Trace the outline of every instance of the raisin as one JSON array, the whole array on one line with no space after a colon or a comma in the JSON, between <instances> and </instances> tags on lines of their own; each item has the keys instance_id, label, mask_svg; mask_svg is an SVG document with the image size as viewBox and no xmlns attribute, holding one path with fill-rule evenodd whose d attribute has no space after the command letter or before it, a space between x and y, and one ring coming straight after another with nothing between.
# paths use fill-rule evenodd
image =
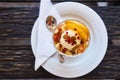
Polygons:
<instances>
[{"instance_id":1,"label":"raisin","mask_svg":"<svg viewBox=\"0 0 120 80\"><path fill-rule=\"evenodd\" d=\"M60 44L59 45L62 49L62 45Z\"/></svg>"},{"instance_id":2,"label":"raisin","mask_svg":"<svg viewBox=\"0 0 120 80\"><path fill-rule=\"evenodd\" d=\"M77 36L77 33L75 33L75 36Z\"/></svg>"},{"instance_id":3,"label":"raisin","mask_svg":"<svg viewBox=\"0 0 120 80\"><path fill-rule=\"evenodd\" d=\"M78 36L77 39L80 39Z\"/></svg>"},{"instance_id":4,"label":"raisin","mask_svg":"<svg viewBox=\"0 0 120 80\"><path fill-rule=\"evenodd\" d=\"M68 32L65 33L68 34Z\"/></svg>"},{"instance_id":5,"label":"raisin","mask_svg":"<svg viewBox=\"0 0 120 80\"><path fill-rule=\"evenodd\" d=\"M75 31L78 29L74 28Z\"/></svg>"}]
</instances>

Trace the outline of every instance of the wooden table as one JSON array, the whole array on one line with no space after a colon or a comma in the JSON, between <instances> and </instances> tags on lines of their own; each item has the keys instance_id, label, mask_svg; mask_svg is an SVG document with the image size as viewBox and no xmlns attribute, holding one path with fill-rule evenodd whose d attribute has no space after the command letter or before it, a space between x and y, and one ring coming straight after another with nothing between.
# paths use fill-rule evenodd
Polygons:
<instances>
[{"instance_id":1,"label":"wooden table","mask_svg":"<svg viewBox=\"0 0 120 80\"><path fill-rule=\"evenodd\" d=\"M49 73L45 70L43 68L39 68L39 70L35 71L34 70L34 63L35 57L34 59L33 53L31 47L30 41L31 31L34 23L38 16L38 10L39 10L38 6L21 6L15 7L13 5L9 6L1 6L0 9L0 79L4 79L9 78L7 79L24 78L35 78L33 79L40 78L60 78ZM99 66L94 70L88 74L79 78L85 79L89 79L87 78L94 79L102 79L106 78L113 79L119 79L120 77L120 5L115 6L111 5L110 5L106 7L98 7L95 5L90 5L100 0L92 0L94 1L88 0L81 0L81 2L86 4L96 11L101 17L103 20L106 26L108 33L109 40L108 41L108 47L107 52L103 60ZM13 3L18 4L19 4L20 1L23 3L24 0L5 0L1 0L0 4L7 4L9 3L9 5ZM24 4L31 3L31 5L34 1L34 0L26 0L26 2L24 2ZM111 3L117 3L118 0L105 0ZM55 2L61 2L65 0L63 0L52 0ZM39 4L39 0L35 0L35 3L35 4ZM80 2L80 0L73 0L74 1ZM10 4L8 1L11 1ZM112 2L115 1L117 2Z\"/></svg>"}]
</instances>

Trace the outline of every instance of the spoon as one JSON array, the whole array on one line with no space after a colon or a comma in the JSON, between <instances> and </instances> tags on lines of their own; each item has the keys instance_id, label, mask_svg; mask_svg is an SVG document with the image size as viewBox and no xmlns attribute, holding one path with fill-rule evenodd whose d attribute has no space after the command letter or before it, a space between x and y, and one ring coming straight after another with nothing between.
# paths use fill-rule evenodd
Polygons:
<instances>
[{"instance_id":1,"label":"spoon","mask_svg":"<svg viewBox=\"0 0 120 80\"><path fill-rule=\"evenodd\" d=\"M49 31L53 32L55 30L57 23L56 19L52 16L48 16L46 20L46 25Z\"/></svg>"},{"instance_id":2,"label":"spoon","mask_svg":"<svg viewBox=\"0 0 120 80\"><path fill-rule=\"evenodd\" d=\"M54 32L55 28L56 30L57 23L56 19L52 16L51 15L47 17L46 21L46 25L49 31ZM64 59L63 55L59 54L58 55L58 56L60 63L64 63Z\"/></svg>"}]
</instances>

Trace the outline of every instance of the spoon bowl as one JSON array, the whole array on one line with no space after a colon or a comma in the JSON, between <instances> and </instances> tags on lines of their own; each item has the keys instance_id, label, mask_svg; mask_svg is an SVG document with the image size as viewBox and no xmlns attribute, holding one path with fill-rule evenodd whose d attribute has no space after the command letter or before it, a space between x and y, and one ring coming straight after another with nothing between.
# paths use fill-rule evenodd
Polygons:
<instances>
[{"instance_id":1,"label":"spoon bowl","mask_svg":"<svg viewBox=\"0 0 120 80\"><path fill-rule=\"evenodd\" d=\"M49 31L53 32L55 30L57 23L56 19L52 16L51 15L47 17L46 21L46 25Z\"/></svg>"}]
</instances>

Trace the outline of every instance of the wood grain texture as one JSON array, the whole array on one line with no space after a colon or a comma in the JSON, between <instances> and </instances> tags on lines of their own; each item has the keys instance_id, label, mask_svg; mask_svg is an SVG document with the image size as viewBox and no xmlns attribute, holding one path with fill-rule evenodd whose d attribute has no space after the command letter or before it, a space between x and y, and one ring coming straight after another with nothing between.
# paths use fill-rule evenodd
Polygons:
<instances>
[{"instance_id":1,"label":"wood grain texture","mask_svg":"<svg viewBox=\"0 0 120 80\"><path fill-rule=\"evenodd\" d=\"M104 2L105 1L112 2L116 1L119 2L119 0L52 0L51 1L56 2L69 1L73 1L84 2L88 1L86 2ZM0 0L0 2L39 2L41 0Z\"/></svg>"},{"instance_id":2,"label":"wood grain texture","mask_svg":"<svg viewBox=\"0 0 120 80\"><path fill-rule=\"evenodd\" d=\"M0 76L1 80L3 78L59 78L49 73L45 70L42 68L41 67L38 71L34 71L34 56L31 49L30 43L30 39L32 27L34 23L38 16L38 7L18 7L14 8L10 7L11 8L0 8ZM101 17L105 23L105 24L107 28L109 40L109 44L108 47L107 52L101 64L94 70L90 73L80 78L86 79L90 78L91 79L99 78L101 79L106 78L115 79L119 79L120 77L120 45L116 45L115 43L116 41L115 40L119 41L120 39L120 7L115 6L111 7L100 7L102 8L96 7L92 7Z\"/></svg>"}]
</instances>

